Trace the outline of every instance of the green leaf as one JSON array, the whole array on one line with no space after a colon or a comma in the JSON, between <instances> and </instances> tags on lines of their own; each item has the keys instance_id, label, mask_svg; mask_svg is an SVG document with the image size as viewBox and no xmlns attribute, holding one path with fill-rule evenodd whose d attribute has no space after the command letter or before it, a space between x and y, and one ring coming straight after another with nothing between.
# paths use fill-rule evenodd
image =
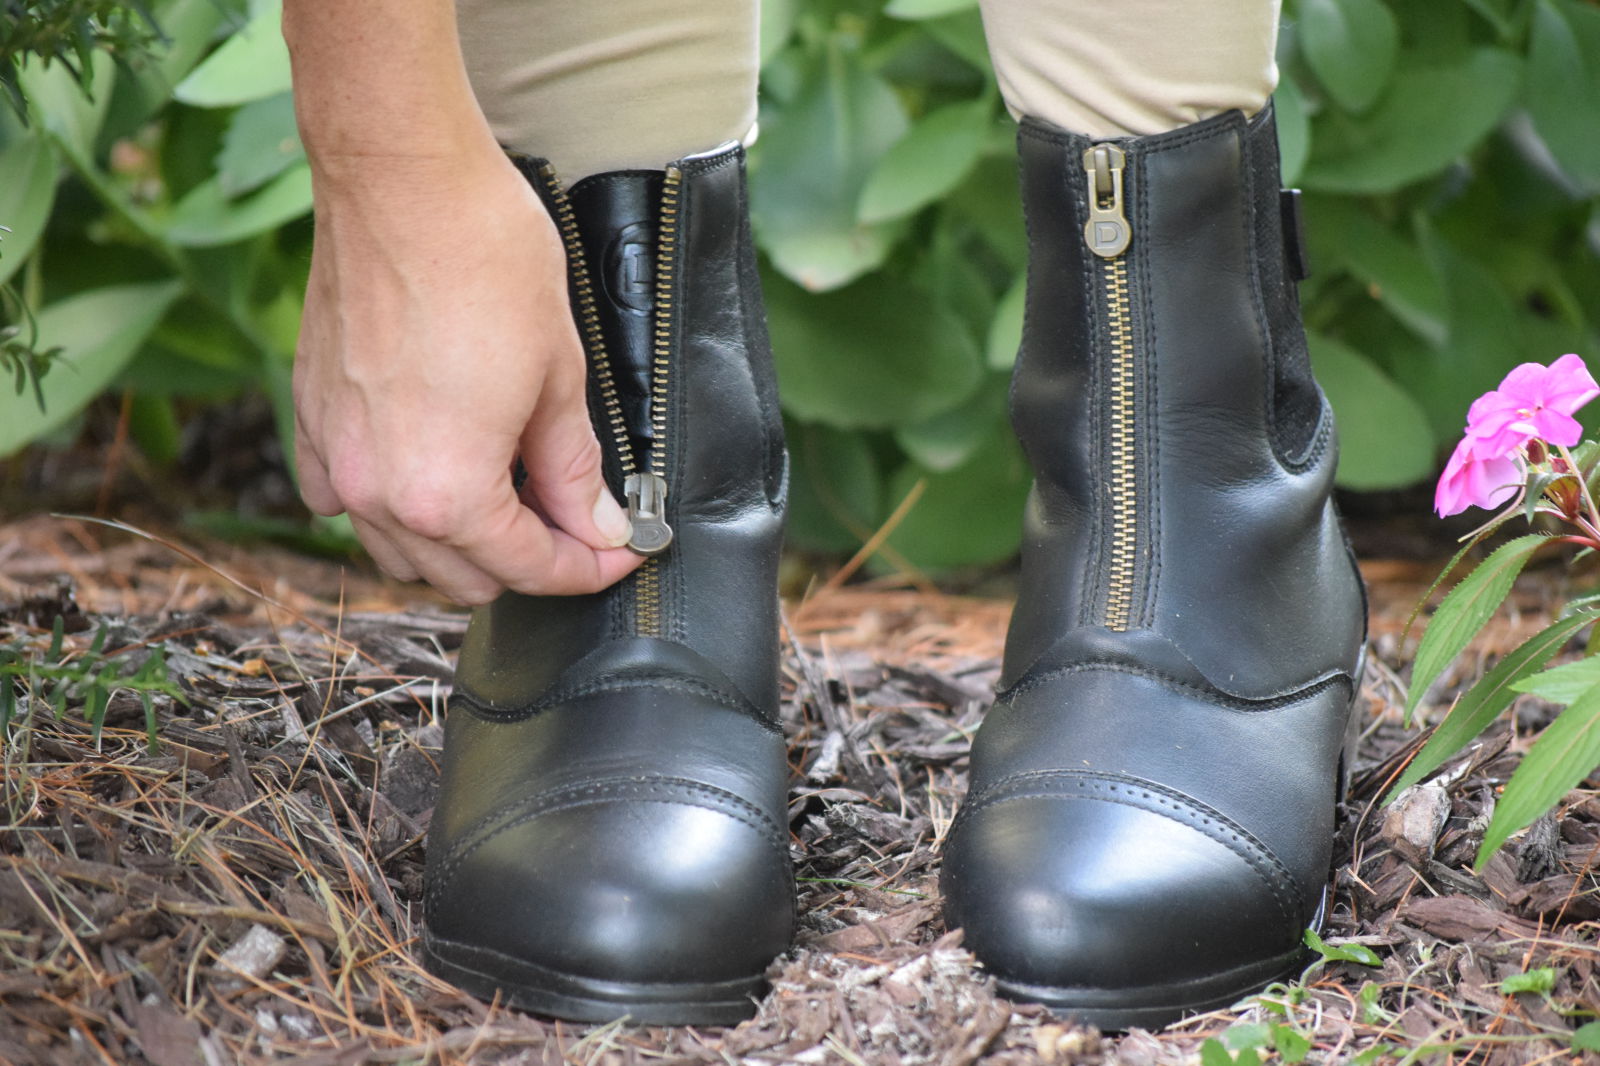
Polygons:
<instances>
[{"instance_id":1,"label":"green leaf","mask_svg":"<svg viewBox=\"0 0 1600 1066\"><path fill-rule=\"evenodd\" d=\"M1592 1021L1571 1032L1571 1048L1575 1050L1600 1051L1600 1021Z\"/></svg>"},{"instance_id":2,"label":"green leaf","mask_svg":"<svg viewBox=\"0 0 1600 1066\"><path fill-rule=\"evenodd\" d=\"M40 348L63 347L63 362L42 380L47 409L41 413L28 396L0 396L0 457L10 455L34 439L62 425L102 391L143 342L182 290L181 283L169 281L102 288L74 296L42 309L38 317Z\"/></svg>"},{"instance_id":3,"label":"green leaf","mask_svg":"<svg viewBox=\"0 0 1600 1066\"><path fill-rule=\"evenodd\" d=\"M816 54L805 57L795 98L780 107L769 105L761 116L761 136L754 147L750 183L751 211L756 240L780 272L814 292L838 288L882 264L902 227L894 225L865 225L857 220L857 206L868 174L890 146L904 134L908 124L896 93L882 77L866 69L858 53L831 39Z\"/></svg>"},{"instance_id":4,"label":"green leaf","mask_svg":"<svg viewBox=\"0 0 1600 1066\"><path fill-rule=\"evenodd\" d=\"M1016 279L998 303L988 332L986 344L986 362L991 369L1010 371L1014 365L1022 338L1026 299L1026 273L1019 273Z\"/></svg>"},{"instance_id":5,"label":"green leaf","mask_svg":"<svg viewBox=\"0 0 1600 1066\"><path fill-rule=\"evenodd\" d=\"M1435 612L1420 642L1414 664L1406 710L1407 715L1411 714L1430 686L1501 605L1518 575L1532 555L1548 538L1529 533L1503 544L1450 591Z\"/></svg>"},{"instance_id":6,"label":"green leaf","mask_svg":"<svg viewBox=\"0 0 1600 1066\"><path fill-rule=\"evenodd\" d=\"M981 359L966 329L949 309L916 288L885 274L876 274L839 291L811 295L776 276L764 280L770 329L785 409L797 417L842 428L883 427L917 422L953 408L973 392L981 377Z\"/></svg>"},{"instance_id":7,"label":"green leaf","mask_svg":"<svg viewBox=\"0 0 1600 1066\"><path fill-rule=\"evenodd\" d=\"M1292 1064L1303 1062L1309 1054L1312 1044L1310 1037L1285 1024L1273 1024L1272 1029L1272 1045L1279 1055L1282 1062Z\"/></svg>"},{"instance_id":8,"label":"green leaf","mask_svg":"<svg viewBox=\"0 0 1600 1066\"><path fill-rule=\"evenodd\" d=\"M172 0L161 5L154 13L165 39L147 59L120 70L116 94L111 103L106 125L117 136L131 135L171 100L175 85L191 71L209 47L217 30L230 15L219 0Z\"/></svg>"},{"instance_id":9,"label":"green leaf","mask_svg":"<svg viewBox=\"0 0 1600 1066\"><path fill-rule=\"evenodd\" d=\"M1600 658L1589 657L1552 668L1525 678L1512 686L1519 692L1532 695L1551 702L1568 705L1577 700L1582 694L1600 683Z\"/></svg>"},{"instance_id":10,"label":"green leaf","mask_svg":"<svg viewBox=\"0 0 1600 1066\"><path fill-rule=\"evenodd\" d=\"M1327 338L1311 335L1307 340L1316 376L1334 409L1339 432L1340 448L1337 476L1340 486L1360 490L1400 487L1429 477L1435 470L1434 440L1425 413L1412 397L1373 364L1351 348Z\"/></svg>"},{"instance_id":11,"label":"green leaf","mask_svg":"<svg viewBox=\"0 0 1600 1066\"><path fill-rule=\"evenodd\" d=\"M302 164L283 174L266 187L240 200L230 200L224 195L219 179L214 178L196 187L177 204L167 222L167 238L179 246L208 247L232 243L275 228L309 212L312 205L312 186L309 166Z\"/></svg>"},{"instance_id":12,"label":"green leaf","mask_svg":"<svg viewBox=\"0 0 1600 1066\"><path fill-rule=\"evenodd\" d=\"M25 261L44 231L54 201L57 182L57 161L44 135L34 133L9 143L0 154L0 174L6 177L0 184L0 224L10 228L10 233L0 233L0 285L8 280Z\"/></svg>"},{"instance_id":13,"label":"green leaf","mask_svg":"<svg viewBox=\"0 0 1600 1066\"><path fill-rule=\"evenodd\" d=\"M937 18L977 7L977 0L890 0L884 9L885 13L899 19L914 20Z\"/></svg>"},{"instance_id":14,"label":"green leaf","mask_svg":"<svg viewBox=\"0 0 1600 1066\"><path fill-rule=\"evenodd\" d=\"M951 470L963 464L994 438L1011 433L1006 416L1006 404L1009 374L991 373L977 392L958 406L924 421L901 427L895 431L895 440L912 460L928 470L939 473Z\"/></svg>"},{"instance_id":15,"label":"green leaf","mask_svg":"<svg viewBox=\"0 0 1600 1066\"><path fill-rule=\"evenodd\" d=\"M1560 713L1532 745L1508 781L1494 811L1474 867L1480 872L1495 852L1513 834L1535 821L1600 766L1600 686L1587 691Z\"/></svg>"},{"instance_id":16,"label":"green leaf","mask_svg":"<svg viewBox=\"0 0 1600 1066\"><path fill-rule=\"evenodd\" d=\"M1214 1038L1208 1038L1202 1043L1199 1055L1201 1066L1234 1066L1234 1058L1222 1043Z\"/></svg>"},{"instance_id":17,"label":"green leaf","mask_svg":"<svg viewBox=\"0 0 1600 1066\"><path fill-rule=\"evenodd\" d=\"M1591 192L1600 190L1600 87L1600 8L1570 0L1540 0L1534 10L1529 55L1526 99L1534 125L1564 171Z\"/></svg>"},{"instance_id":18,"label":"green leaf","mask_svg":"<svg viewBox=\"0 0 1600 1066\"><path fill-rule=\"evenodd\" d=\"M1524 359L1548 361L1549 355L1529 348L1529 316L1521 312L1505 284L1486 263L1465 254L1423 225L1418 231L1422 249L1446 293L1447 335L1445 346L1429 361L1395 361L1396 376L1416 396L1428 396L1430 419L1441 439L1453 441L1459 432L1463 414L1482 393L1498 385L1507 370Z\"/></svg>"},{"instance_id":19,"label":"green leaf","mask_svg":"<svg viewBox=\"0 0 1600 1066\"><path fill-rule=\"evenodd\" d=\"M1305 187L1344 193L1378 193L1391 191L1435 174L1478 145L1497 124L1515 100L1520 77L1520 61L1505 50L1484 47L1469 51L1460 62L1406 66L1397 72L1383 98L1361 118L1334 114L1316 125L1311 158L1301 179Z\"/></svg>"},{"instance_id":20,"label":"green leaf","mask_svg":"<svg viewBox=\"0 0 1600 1066\"><path fill-rule=\"evenodd\" d=\"M1365 1025L1379 1026L1393 1018L1392 1014L1381 1007L1378 1002L1383 993L1383 986L1373 981L1363 982L1358 994L1358 1000L1361 1006L1360 1020Z\"/></svg>"},{"instance_id":21,"label":"green leaf","mask_svg":"<svg viewBox=\"0 0 1600 1066\"><path fill-rule=\"evenodd\" d=\"M1029 258L1028 241L1021 209L1018 188L1015 149L1012 145L1005 153L985 156L962 183L942 202L940 214L952 216L970 224L973 230L1016 277L1025 273Z\"/></svg>"},{"instance_id":22,"label":"green leaf","mask_svg":"<svg viewBox=\"0 0 1600 1066\"><path fill-rule=\"evenodd\" d=\"M232 199L255 189L307 158L296 128L292 94L284 93L245 105L233 115L216 161L216 176L221 191Z\"/></svg>"},{"instance_id":23,"label":"green leaf","mask_svg":"<svg viewBox=\"0 0 1600 1066\"><path fill-rule=\"evenodd\" d=\"M1236 1023L1223 1032L1221 1039L1225 1047L1232 1051L1265 1047L1269 1044L1272 1034L1272 1027L1264 1023Z\"/></svg>"},{"instance_id":24,"label":"green leaf","mask_svg":"<svg viewBox=\"0 0 1600 1066\"><path fill-rule=\"evenodd\" d=\"M1520 974L1511 975L1502 980L1499 984L1501 991L1507 994L1525 993L1546 994L1554 990L1557 974L1553 967L1542 967Z\"/></svg>"},{"instance_id":25,"label":"green leaf","mask_svg":"<svg viewBox=\"0 0 1600 1066\"><path fill-rule=\"evenodd\" d=\"M875 165L863 187L858 210L860 221L868 224L887 221L909 215L945 195L965 178L980 157L991 120L992 105L987 98L943 107L919 120Z\"/></svg>"},{"instance_id":26,"label":"green leaf","mask_svg":"<svg viewBox=\"0 0 1600 1066\"><path fill-rule=\"evenodd\" d=\"M1273 102L1280 156L1281 183L1286 187L1293 187L1298 181L1310 152L1311 126L1303 94L1297 83L1287 75L1281 80L1273 98Z\"/></svg>"},{"instance_id":27,"label":"green leaf","mask_svg":"<svg viewBox=\"0 0 1600 1066\"><path fill-rule=\"evenodd\" d=\"M1032 479L1013 436L997 433L962 465L946 472L937 472L909 463L891 479L887 502L890 508L898 506L921 480L925 491L889 538L889 544L919 568L936 572L963 566L1000 562L1012 556L1019 546L1023 508Z\"/></svg>"},{"instance_id":28,"label":"green leaf","mask_svg":"<svg viewBox=\"0 0 1600 1066\"><path fill-rule=\"evenodd\" d=\"M1378 99L1395 68L1398 55L1399 37L1397 21L1381 0L1301 0L1298 28L1299 42L1307 62L1330 97L1342 107L1351 112L1364 112Z\"/></svg>"},{"instance_id":29,"label":"green leaf","mask_svg":"<svg viewBox=\"0 0 1600 1066\"><path fill-rule=\"evenodd\" d=\"M1446 343L1449 312L1444 284L1415 237L1401 236L1375 218L1369 206L1345 197L1316 196L1307 202L1305 211L1310 234L1314 262L1344 268L1369 287L1369 291L1396 319L1431 345L1439 347Z\"/></svg>"},{"instance_id":30,"label":"green leaf","mask_svg":"<svg viewBox=\"0 0 1600 1066\"><path fill-rule=\"evenodd\" d=\"M876 461L864 436L821 425L790 422L788 429L791 475L786 544L806 550L829 552L854 552L875 532L883 517L883 485Z\"/></svg>"},{"instance_id":31,"label":"green leaf","mask_svg":"<svg viewBox=\"0 0 1600 1066\"><path fill-rule=\"evenodd\" d=\"M1325 942L1315 930L1308 928L1303 937L1303 941L1307 947L1318 954L1322 960L1330 962L1349 962L1371 967L1378 967L1382 965L1382 961L1376 953L1366 946L1357 944L1331 945Z\"/></svg>"},{"instance_id":32,"label":"green leaf","mask_svg":"<svg viewBox=\"0 0 1600 1066\"><path fill-rule=\"evenodd\" d=\"M992 76L992 65L980 14L975 7L945 17L926 20L920 24L921 28L946 48L964 60L974 68L988 76Z\"/></svg>"},{"instance_id":33,"label":"green leaf","mask_svg":"<svg viewBox=\"0 0 1600 1066\"><path fill-rule=\"evenodd\" d=\"M800 0L764 0L759 5L759 57L761 65L765 66L788 42L793 34L800 8Z\"/></svg>"},{"instance_id":34,"label":"green leaf","mask_svg":"<svg viewBox=\"0 0 1600 1066\"><path fill-rule=\"evenodd\" d=\"M252 15L251 19L176 86L173 96L191 106L209 108L236 106L289 91L292 87L289 56L281 31L281 0L271 0Z\"/></svg>"},{"instance_id":35,"label":"green leaf","mask_svg":"<svg viewBox=\"0 0 1600 1066\"><path fill-rule=\"evenodd\" d=\"M1533 636L1504 657L1459 699L1413 759L1384 800L1390 803L1401 792L1426 777L1480 734L1510 705L1522 688L1520 683L1548 662L1579 630L1595 621L1600 615L1587 612L1559 620Z\"/></svg>"},{"instance_id":36,"label":"green leaf","mask_svg":"<svg viewBox=\"0 0 1600 1066\"><path fill-rule=\"evenodd\" d=\"M23 92L39 122L78 160L90 159L111 98L117 70L111 57L105 52L96 52L91 63L93 93L87 95L63 62L46 65L36 58L31 58L20 67L19 80Z\"/></svg>"}]
</instances>

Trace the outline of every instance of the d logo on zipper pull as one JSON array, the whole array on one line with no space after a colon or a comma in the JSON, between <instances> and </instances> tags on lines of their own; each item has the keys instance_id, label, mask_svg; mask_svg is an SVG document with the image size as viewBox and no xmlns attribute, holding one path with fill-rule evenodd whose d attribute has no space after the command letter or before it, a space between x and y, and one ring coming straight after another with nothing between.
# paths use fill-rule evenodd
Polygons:
<instances>
[{"instance_id":1,"label":"d logo on zipper pull","mask_svg":"<svg viewBox=\"0 0 1600 1066\"><path fill-rule=\"evenodd\" d=\"M627 512L632 525L633 535L626 546L635 553L648 556L661 553L669 546L673 538L673 532L665 519L665 502L667 491L665 479L654 473L634 473L625 477L624 488L627 499Z\"/></svg>"},{"instance_id":2,"label":"d logo on zipper pull","mask_svg":"<svg viewBox=\"0 0 1600 1066\"><path fill-rule=\"evenodd\" d=\"M1130 228L1123 210L1123 178L1126 156L1120 148L1109 144L1097 144L1089 148L1082 156L1087 178L1089 217L1084 230L1086 243L1093 254L1102 258L1114 258L1125 251L1130 241Z\"/></svg>"}]
</instances>

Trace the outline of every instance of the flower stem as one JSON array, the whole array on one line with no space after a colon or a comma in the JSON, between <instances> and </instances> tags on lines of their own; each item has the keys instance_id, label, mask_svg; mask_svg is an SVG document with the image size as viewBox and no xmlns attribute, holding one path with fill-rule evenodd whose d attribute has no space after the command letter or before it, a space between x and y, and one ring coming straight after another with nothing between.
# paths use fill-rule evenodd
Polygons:
<instances>
[{"instance_id":1,"label":"flower stem","mask_svg":"<svg viewBox=\"0 0 1600 1066\"><path fill-rule=\"evenodd\" d=\"M1559 451L1578 483L1588 514L1588 519L1583 525L1592 536L1600 536L1596 531L1596 524L1600 524L1600 508L1596 507L1595 501L1583 472L1573 458L1567 447L1558 445Z\"/></svg>"}]
</instances>

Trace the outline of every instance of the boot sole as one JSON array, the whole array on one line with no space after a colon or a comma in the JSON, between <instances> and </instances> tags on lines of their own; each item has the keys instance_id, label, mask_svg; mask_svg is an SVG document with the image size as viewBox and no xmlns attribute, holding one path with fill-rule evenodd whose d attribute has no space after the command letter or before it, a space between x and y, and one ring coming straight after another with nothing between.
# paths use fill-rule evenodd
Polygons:
<instances>
[{"instance_id":1,"label":"boot sole","mask_svg":"<svg viewBox=\"0 0 1600 1066\"><path fill-rule=\"evenodd\" d=\"M726 1025L752 1018L767 987L763 975L720 982L656 983L606 981L560 972L483 948L424 935L420 954L426 970L486 1002L495 1000L530 1013L580 1022L602 1023L623 1020L642 1025Z\"/></svg>"},{"instance_id":2,"label":"boot sole","mask_svg":"<svg viewBox=\"0 0 1600 1066\"><path fill-rule=\"evenodd\" d=\"M1008 998L1041 1003L1056 1013L1104 1031L1123 1031L1134 1027L1155 1030L1184 1016L1227 1007L1271 984L1297 974L1305 963L1306 951L1298 947L1290 953L1196 981L1118 989L1042 986L997 979L997 993Z\"/></svg>"}]
</instances>

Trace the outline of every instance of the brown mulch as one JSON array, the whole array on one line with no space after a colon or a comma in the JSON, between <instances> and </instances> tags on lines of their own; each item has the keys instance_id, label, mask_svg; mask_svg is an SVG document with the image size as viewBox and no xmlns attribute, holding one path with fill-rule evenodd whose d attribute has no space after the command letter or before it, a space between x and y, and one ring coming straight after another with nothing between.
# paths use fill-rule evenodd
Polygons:
<instances>
[{"instance_id":1,"label":"brown mulch","mask_svg":"<svg viewBox=\"0 0 1600 1066\"><path fill-rule=\"evenodd\" d=\"M1381 965L1334 962L1229 1010L1189 1019L1160 1033L1101 1034L998 997L938 914L937 854L965 785L967 746L991 695L1008 611L1005 602L872 586L830 587L789 607L784 716L794 774L790 811L804 919L795 948L772 966L772 991L753 1020L729 1029L586 1027L542 1020L469 998L423 973L414 962L425 829L436 788L440 723L466 618L413 590L271 549L195 548L72 520L40 517L0 526L0 650L37 665L0 743L0 1063L86 1062L197 1066L282 1060L343 1066L360 1063L1191 1063L1206 1037L1259 1044L1263 1023L1283 1023L1310 1040L1309 1061L1577 1062L1567 1036L1600 1009L1600 789L1584 787L1475 875L1471 863L1497 791L1552 711L1534 700L1395 809L1375 805L1419 741L1400 719L1404 621L1437 567L1382 559L1365 566L1373 598L1373 657L1361 700L1366 730L1338 849L1330 944L1371 947ZM1537 629L1561 594L1559 568L1529 572L1466 662L1431 692L1423 717L1436 720L1478 666ZM180 698L151 689L159 746L147 749L145 704L130 680L157 649ZM1500 981L1548 967L1549 992L1504 994ZM106 693L100 734L87 722Z\"/></svg>"}]
</instances>

